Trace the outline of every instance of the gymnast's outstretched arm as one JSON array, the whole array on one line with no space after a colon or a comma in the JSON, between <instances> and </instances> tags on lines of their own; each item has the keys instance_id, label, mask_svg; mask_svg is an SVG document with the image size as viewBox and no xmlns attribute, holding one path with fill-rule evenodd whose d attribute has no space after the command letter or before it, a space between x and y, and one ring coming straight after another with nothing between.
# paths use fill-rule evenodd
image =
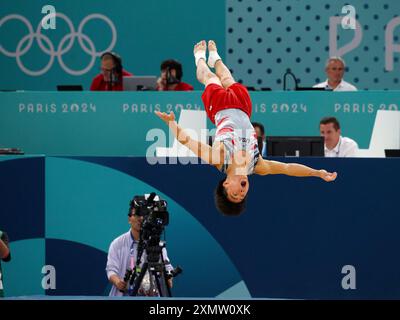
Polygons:
<instances>
[{"instance_id":1,"label":"gymnast's outstretched arm","mask_svg":"<svg viewBox=\"0 0 400 320\"><path fill-rule=\"evenodd\" d=\"M155 111L156 115L160 118L167 124L171 131L180 143L184 145L196 154L200 158L207 163L217 167L221 165L223 161L223 154L222 150L218 144L213 147L196 140L190 137L185 130L180 127L175 120L175 116L172 111L169 115L164 112Z\"/></svg>"}]
</instances>

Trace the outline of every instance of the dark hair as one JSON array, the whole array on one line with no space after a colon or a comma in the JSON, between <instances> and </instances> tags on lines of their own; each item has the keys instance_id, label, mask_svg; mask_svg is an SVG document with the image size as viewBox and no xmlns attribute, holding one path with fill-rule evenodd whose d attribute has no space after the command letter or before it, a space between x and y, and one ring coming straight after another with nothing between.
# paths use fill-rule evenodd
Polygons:
<instances>
[{"instance_id":1,"label":"dark hair","mask_svg":"<svg viewBox=\"0 0 400 320\"><path fill-rule=\"evenodd\" d=\"M131 200L128 212L128 216L130 217L135 214L135 208L132 204L132 201Z\"/></svg>"},{"instance_id":2,"label":"dark hair","mask_svg":"<svg viewBox=\"0 0 400 320\"><path fill-rule=\"evenodd\" d=\"M167 60L166 60L161 63L160 69L163 70L170 69L168 70L175 69L176 71L176 78L179 80L181 80L183 75L182 64L179 62L175 60L171 59Z\"/></svg>"},{"instance_id":3,"label":"dark hair","mask_svg":"<svg viewBox=\"0 0 400 320\"><path fill-rule=\"evenodd\" d=\"M265 133L264 126L260 123L256 122L252 122L253 127L256 128L254 127L259 127L262 135L266 134Z\"/></svg>"},{"instance_id":4,"label":"dark hair","mask_svg":"<svg viewBox=\"0 0 400 320\"><path fill-rule=\"evenodd\" d=\"M131 216L136 214L136 210L135 201L136 196L134 196L129 202L128 216L131 217Z\"/></svg>"},{"instance_id":5,"label":"dark hair","mask_svg":"<svg viewBox=\"0 0 400 320\"><path fill-rule=\"evenodd\" d=\"M123 68L122 63L122 59L119 55L114 52L105 52L100 56L101 60L106 56L107 56L111 57L115 65L115 71L120 75L122 75L122 70Z\"/></svg>"},{"instance_id":6,"label":"dark hair","mask_svg":"<svg viewBox=\"0 0 400 320\"><path fill-rule=\"evenodd\" d=\"M228 200L227 195L227 193L223 184L225 182L226 178L225 178L220 181L219 182L216 189L215 190L215 194L214 196L215 200L215 204L217 208L223 215L230 216L238 216L244 211L246 202L247 196L239 203L234 203Z\"/></svg>"},{"instance_id":7,"label":"dark hair","mask_svg":"<svg viewBox=\"0 0 400 320\"><path fill-rule=\"evenodd\" d=\"M336 131L340 129L340 124L338 120L334 117L325 117L321 119L320 124L321 126L321 124L325 125L331 123L335 124L334 125L334 127Z\"/></svg>"}]
</instances>

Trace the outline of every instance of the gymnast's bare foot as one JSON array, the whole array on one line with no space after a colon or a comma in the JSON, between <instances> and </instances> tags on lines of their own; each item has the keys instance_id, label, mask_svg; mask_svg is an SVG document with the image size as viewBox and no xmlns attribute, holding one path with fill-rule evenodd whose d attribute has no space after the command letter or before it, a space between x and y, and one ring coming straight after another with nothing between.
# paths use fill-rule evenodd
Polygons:
<instances>
[{"instance_id":1,"label":"gymnast's bare foot","mask_svg":"<svg viewBox=\"0 0 400 320\"><path fill-rule=\"evenodd\" d=\"M195 45L194 48L193 52L194 52L196 67L197 65L199 60L202 59L205 61L206 61L206 41L204 40L202 40Z\"/></svg>"},{"instance_id":2,"label":"gymnast's bare foot","mask_svg":"<svg viewBox=\"0 0 400 320\"><path fill-rule=\"evenodd\" d=\"M221 60L220 56L218 55L216 43L212 40L211 39L208 43L209 56L207 64L210 66L208 67L214 68L217 61Z\"/></svg>"}]
</instances>

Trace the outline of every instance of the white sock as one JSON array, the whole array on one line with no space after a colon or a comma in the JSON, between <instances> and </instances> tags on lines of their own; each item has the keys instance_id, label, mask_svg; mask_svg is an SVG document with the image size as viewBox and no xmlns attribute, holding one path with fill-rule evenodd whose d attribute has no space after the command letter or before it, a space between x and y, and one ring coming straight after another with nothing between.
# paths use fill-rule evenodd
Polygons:
<instances>
[{"instance_id":1,"label":"white sock","mask_svg":"<svg viewBox=\"0 0 400 320\"><path fill-rule=\"evenodd\" d=\"M213 50L209 51L208 63L209 67L214 68L215 64L218 60L222 60L217 51Z\"/></svg>"},{"instance_id":2,"label":"white sock","mask_svg":"<svg viewBox=\"0 0 400 320\"><path fill-rule=\"evenodd\" d=\"M195 58L195 62L196 66L197 66L200 59L204 59L205 62L206 60L206 51L204 50L200 50L198 51L194 54Z\"/></svg>"}]
</instances>

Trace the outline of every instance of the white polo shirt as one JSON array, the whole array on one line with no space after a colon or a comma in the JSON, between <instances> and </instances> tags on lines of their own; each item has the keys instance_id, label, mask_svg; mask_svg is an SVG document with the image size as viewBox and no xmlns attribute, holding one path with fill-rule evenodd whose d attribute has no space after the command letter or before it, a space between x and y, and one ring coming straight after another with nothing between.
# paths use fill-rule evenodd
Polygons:
<instances>
[{"instance_id":1,"label":"white polo shirt","mask_svg":"<svg viewBox=\"0 0 400 320\"><path fill-rule=\"evenodd\" d=\"M340 136L338 144L332 149L328 149L325 144L325 146L324 151L325 149L325 157L356 157L356 156L358 149L358 144L353 140L349 138Z\"/></svg>"},{"instance_id":2,"label":"white polo shirt","mask_svg":"<svg viewBox=\"0 0 400 320\"><path fill-rule=\"evenodd\" d=\"M327 80L324 82L317 84L312 87L316 88L325 88L326 90L341 91L357 91L357 88L351 84L347 82L342 79L338 86L334 89L328 85L328 80Z\"/></svg>"}]
</instances>

